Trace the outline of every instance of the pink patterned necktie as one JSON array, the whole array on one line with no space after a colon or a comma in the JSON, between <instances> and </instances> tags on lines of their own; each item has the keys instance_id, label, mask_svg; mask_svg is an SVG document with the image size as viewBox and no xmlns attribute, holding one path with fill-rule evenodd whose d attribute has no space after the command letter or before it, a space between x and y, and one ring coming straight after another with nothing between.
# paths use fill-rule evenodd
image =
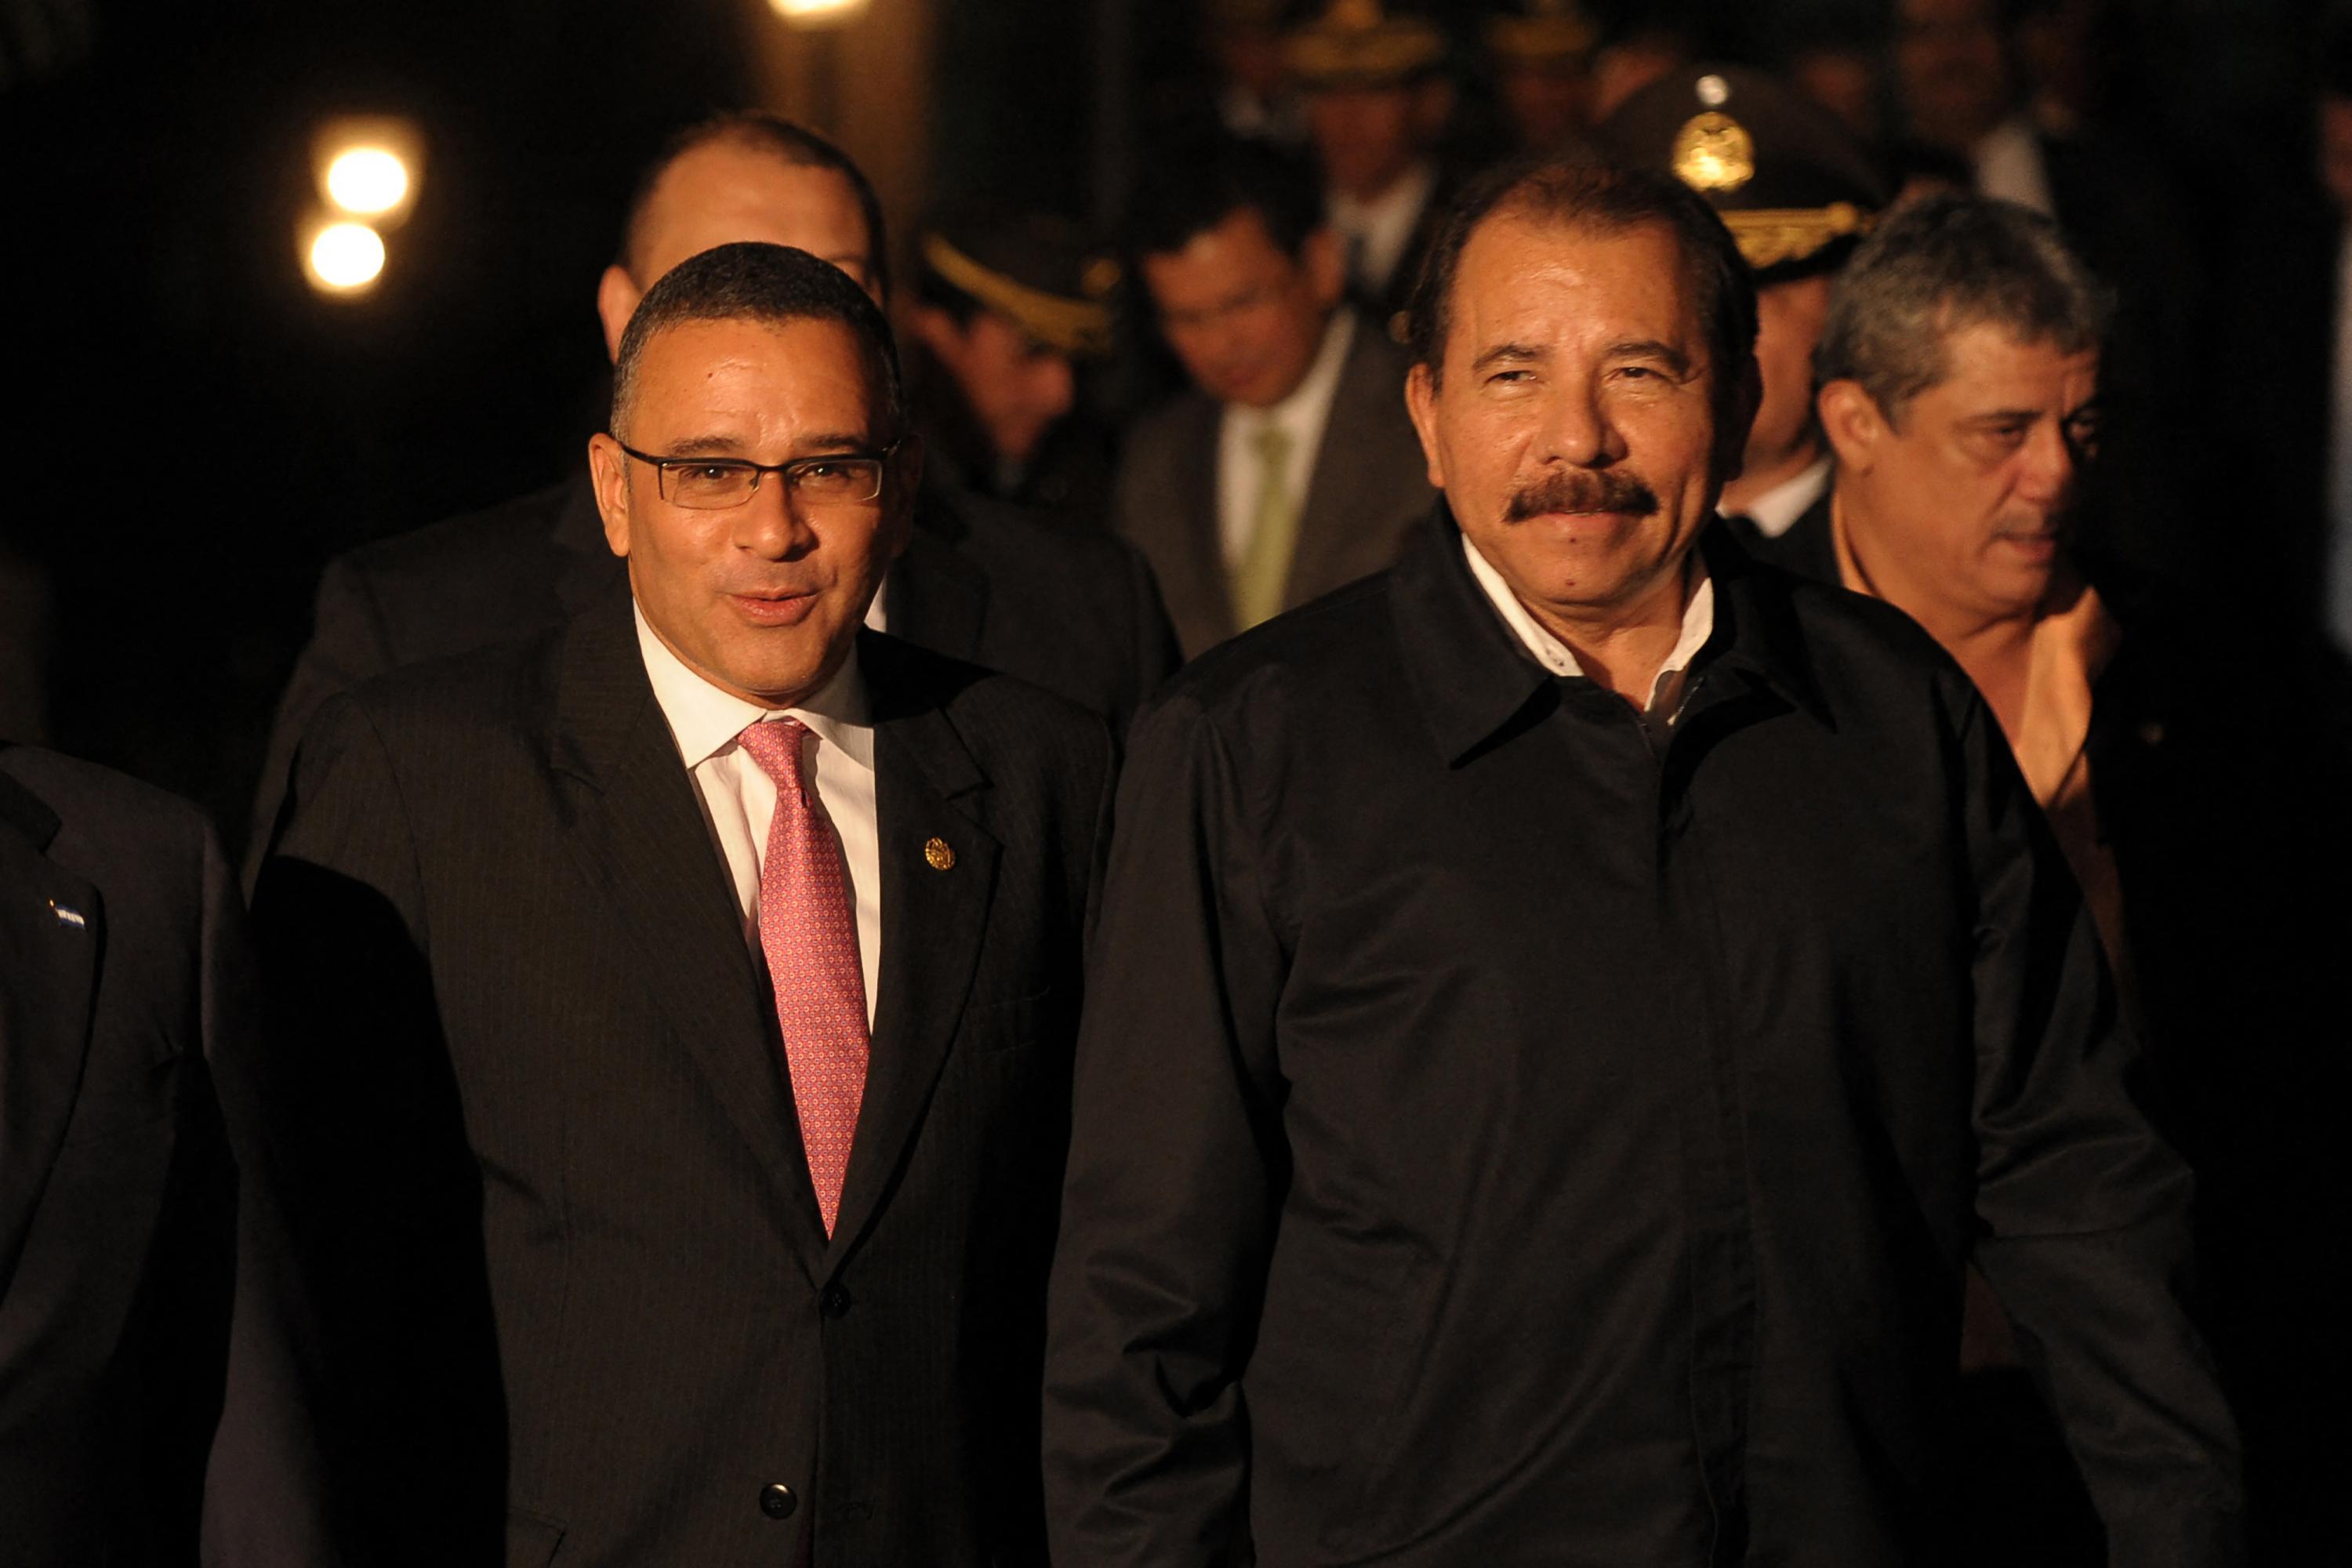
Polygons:
<instances>
[{"instance_id":1,"label":"pink patterned necktie","mask_svg":"<svg viewBox=\"0 0 2352 1568\"><path fill-rule=\"evenodd\" d=\"M777 800L761 869L760 925L803 1146L826 1234L833 1234L868 1067L869 1034L855 912L838 839L814 797L813 781L802 762L808 727L787 717L747 726L737 741L777 786Z\"/></svg>"}]
</instances>

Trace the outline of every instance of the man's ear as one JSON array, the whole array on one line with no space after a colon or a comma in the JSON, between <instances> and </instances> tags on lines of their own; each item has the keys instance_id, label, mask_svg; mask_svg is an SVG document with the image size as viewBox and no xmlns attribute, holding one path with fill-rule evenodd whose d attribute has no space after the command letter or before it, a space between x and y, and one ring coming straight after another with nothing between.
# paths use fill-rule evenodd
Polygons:
<instances>
[{"instance_id":1,"label":"man's ear","mask_svg":"<svg viewBox=\"0 0 2352 1568\"><path fill-rule=\"evenodd\" d=\"M1436 438L1435 414L1436 382L1428 364L1418 362L1412 366L1405 382L1404 394L1407 408L1423 449L1428 480L1433 489L1444 490L1445 482L1441 454Z\"/></svg>"},{"instance_id":2,"label":"man's ear","mask_svg":"<svg viewBox=\"0 0 2352 1568\"><path fill-rule=\"evenodd\" d=\"M895 561L909 543L925 454L921 437L910 429L902 437L892 457L884 480L891 501L887 513L890 536L887 542L888 559Z\"/></svg>"},{"instance_id":3,"label":"man's ear","mask_svg":"<svg viewBox=\"0 0 2352 1568\"><path fill-rule=\"evenodd\" d=\"M1872 471L1880 446L1892 428L1874 397L1856 381L1841 379L1824 384L1816 395L1816 412L1822 427L1840 467L1859 475Z\"/></svg>"},{"instance_id":4,"label":"man's ear","mask_svg":"<svg viewBox=\"0 0 2352 1568\"><path fill-rule=\"evenodd\" d=\"M1344 249L1337 232L1327 226L1318 226L1303 240L1299 254L1312 295L1321 309L1328 310L1337 306L1345 293L1348 281Z\"/></svg>"},{"instance_id":5,"label":"man's ear","mask_svg":"<svg viewBox=\"0 0 2352 1568\"><path fill-rule=\"evenodd\" d=\"M1760 408L1763 394L1759 361L1751 353L1743 362L1730 402L1730 416L1716 437L1716 465L1720 483L1728 484L1744 470L1745 450L1754 420Z\"/></svg>"},{"instance_id":6,"label":"man's ear","mask_svg":"<svg viewBox=\"0 0 2352 1568\"><path fill-rule=\"evenodd\" d=\"M630 531L629 498L627 466L629 460L614 437L601 433L591 437L587 454L593 487L608 546L615 556L625 558L629 555Z\"/></svg>"},{"instance_id":7,"label":"man's ear","mask_svg":"<svg viewBox=\"0 0 2352 1568\"><path fill-rule=\"evenodd\" d=\"M621 342L627 324L642 298L642 291L625 269L616 262L606 268L599 282L596 303L608 350L608 360L617 362Z\"/></svg>"},{"instance_id":8,"label":"man's ear","mask_svg":"<svg viewBox=\"0 0 2352 1568\"><path fill-rule=\"evenodd\" d=\"M911 302L901 310L905 334L913 339L941 363L952 368L962 340L961 331L950 314L936 306Z\"/></svg>"},{"instance_id":9,"label":"man's ear","mask_svg":"<svg viewBox=\"0 0 2352 1568\"><path fill-rule=\"evenodd\" d=\"M1442 138L1452 118L1456 103L1455 90L1451 80L1443 75L1433 75L1423 82L1414 94L1412 110L1414 128L1424 146L1433 144Z\"/></svg>"}]
</instances>

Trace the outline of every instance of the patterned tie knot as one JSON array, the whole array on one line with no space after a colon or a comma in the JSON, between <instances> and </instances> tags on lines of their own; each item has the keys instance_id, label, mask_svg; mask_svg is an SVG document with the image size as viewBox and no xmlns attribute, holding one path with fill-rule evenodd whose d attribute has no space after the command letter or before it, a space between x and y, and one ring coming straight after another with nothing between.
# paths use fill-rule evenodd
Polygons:
<instances>
[{"instance_id":1,"label":"patterned tie knot","mask_svg":"<svg viewBox=\"0 0 2352 1568\"><path fill-rule=\"evenodd\" d=\"M748 725L737 737L737 742L781 790L789 782L796 795L805 798L802 764L804 738L813 732L799 720L787 716Z\"/></svg>"}]
</instances>

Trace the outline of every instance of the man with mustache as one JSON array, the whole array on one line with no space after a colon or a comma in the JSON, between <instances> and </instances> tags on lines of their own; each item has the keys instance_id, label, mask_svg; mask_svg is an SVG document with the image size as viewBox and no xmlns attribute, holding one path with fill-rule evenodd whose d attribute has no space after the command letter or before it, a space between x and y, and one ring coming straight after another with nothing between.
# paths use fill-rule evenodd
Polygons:
<instances>
[{"instance_id":1,"label":"man with mustache","mask_svg":"<svg viewBox=\"0 0 2352 1568\"><path fill-rule=\"evenodd\" d=\"M384 677L323 706L299 751L288 820L261 871L255 920L279 1009L246 1178L258 1194L240 1314L277 1326L231 1383L230 1413L254 1459L218 1488L236 1519L273 1518L306 1498L334 1547L250 1560L365 1563L1041 1564L1037 1396L1045 1278L1064 1152L1082 930L1096 890L1113 745L1102 721L1063 698L862 627L868 605L911 529L919 466L885 318L845 271L800 249L740 242L683 260L637 302L617 348L612 426L586 453L598 512L630 592L529 641Z\"/></svg>"},{"instance_id":2,"label":"man with mustache","mask_svg":"<svg viewBox=\"0 0 2352 1568\"><path fill-rule=\"evenodd\" d=\"M1150 557L1185 654L1192 656L1276 613L1388 564L1430 500L1400 396L1407 361L1379 326L1339 303L1347 282L1340 252L1307 169L1269 148L1223 142L1173 151L1152 162L1135 203L1129 237L1161 331L1194 384L1129 432L1116 477L1113 526Z\"/></svg>"},{"instance_id":3,"label":"man with mustache","mask_svg":"<svg viewBox=\"0 0 2352 1568\"><path fill-rule=\"evenodd\" d=\"M1733 239L1698 195L1665 176L1565 162L1503 172L1466 198L1423 273L1408 398L1439 505L1399 564L1240 637L1179 674L1133 728L1081 1037L1046 1365L1047 1486L1057 1561L1094 1563L1799 1563L1874 1568L1937 1561L1950 1527L1943 1458L1967 1263L1981 1265L2029 1334L2121 1563L2224 1564L2239 1535L2234 1426L2178 1294L2188 1180L2145 1120L2095 931L1984 706L1962 673L1898 614L1753 563L1714 515L1758 399L1754 285Z\"/></svg>"}]
</instances>

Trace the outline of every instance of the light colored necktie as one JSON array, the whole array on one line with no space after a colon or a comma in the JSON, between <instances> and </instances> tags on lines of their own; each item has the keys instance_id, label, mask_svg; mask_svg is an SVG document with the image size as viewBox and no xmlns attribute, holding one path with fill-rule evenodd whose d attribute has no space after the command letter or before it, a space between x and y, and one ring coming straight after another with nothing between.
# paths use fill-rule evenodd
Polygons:
<instances>
[{"instance_id":1,"label":"light colored necktie","mask_svg":"<svg viewBox=\"0 0 2352 1568\"><path fill-rule=\"evenodd\" d=\"M1268 421L1255 433L1251 441L1258 461L1258 481L1249 535L1240 561L1233 570L1229 586L1236 629L1244 630L1272 617L1282 609L1292 565L1298 520L1288 476L1291 435L1280 426Z\"/></svg>"},{"instance_id":2,"label":"light colored necktie","mask_svg":"<svg viewBox=\"0 0 2352 1568\"><path fill-rule=\"evenodd\" d=\"M839 840L814 795L813 777L802 760L811 731L796 719L785 718L748 726L737 741L778 787L761 873L760 927L805 1154L826 1234L833 1233L867 1072L870 1042L856 918Z\"/></svg>"}]
</instances>

